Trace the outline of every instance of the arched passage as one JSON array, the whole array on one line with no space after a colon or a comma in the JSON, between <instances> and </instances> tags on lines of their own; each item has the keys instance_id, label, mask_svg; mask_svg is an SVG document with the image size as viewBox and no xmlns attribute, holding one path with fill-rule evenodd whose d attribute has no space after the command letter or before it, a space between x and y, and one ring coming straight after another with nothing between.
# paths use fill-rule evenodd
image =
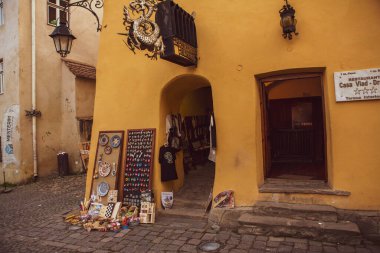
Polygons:
<instances>
[{"instance_id":1,"label":"arched passage","mask_svg":"<svg viewBox=\"0 0 380 253\"><path fill-rule=\"evenodd\" d=\"M180 128L174 133L181 141L180 149L176 154L176 173L179 178L175 180L163 181L162 178L163 169L161 165L160 173L156 173L155 181L160 183L163 191L175 191L175 203L173 209L185 207L187 202L199 202L199 208L204 212L204 205L207 200L214 183L215 166L214 162L209 161L210 147L210 121L213 111L212 88L210 83L206 78L196 75L182 75L171 80L162 90L160 104L160 128L158 131L158 144L160 148L166 144L166 146L174 146L170 137L168 141L168 122L178 121L179 123L176 128Z\"/></svg>"}]
</instances>

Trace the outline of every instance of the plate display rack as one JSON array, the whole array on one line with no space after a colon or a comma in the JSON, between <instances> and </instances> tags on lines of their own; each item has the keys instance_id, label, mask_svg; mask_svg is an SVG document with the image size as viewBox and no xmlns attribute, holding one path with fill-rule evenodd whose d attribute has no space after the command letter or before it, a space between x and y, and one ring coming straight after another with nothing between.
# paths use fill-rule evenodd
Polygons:
<instances>
[{"instance_id":1,"label":"plate display rack","mask_svg":"<svg viewBox=\"0 0 380 253\"><path fill-rule=\"evenodd\" d=\"M120 130L121 131L100 131L99 133L97 145L95 161L93 169L93 174L91 190L91 195L96 197L98 202L103 204L107 204L107 197L110 190L118 190L118 184L120 176L123 149L124 131Z\"/></svg>"}]
</instances>

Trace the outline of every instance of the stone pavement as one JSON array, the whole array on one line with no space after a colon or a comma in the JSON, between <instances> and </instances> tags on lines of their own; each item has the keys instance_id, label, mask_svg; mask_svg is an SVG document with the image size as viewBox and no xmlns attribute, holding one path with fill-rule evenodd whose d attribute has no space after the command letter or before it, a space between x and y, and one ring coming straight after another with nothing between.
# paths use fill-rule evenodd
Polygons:
<instances>
[{"instance_id":1,"label":"stone pavement","mask_svg":"<svg viewBox=\"0 0 380 253\"><path fill-rule=\"evenodd\" d=\"M153 225L142 225L116 233L112 232L88 232L80 228L63 223L62 215L70 210L78 208L78 204L84 194L85 176L71 176L63 178L42 179L38 182L16 188L10 193L0 195L0 252L128 252L202 252L197 248L202 242L211 241L221 242L222 248L217 252L279 252L300 253L304 252L349 253L380 253L380 247L369 242L356 247L326 243L294 238L285 238L245 235L241 235L232 231L218 231L208 227L206 220L188 219L163 216L157 217L157 223Z\"/></svg>"}]
</instances>

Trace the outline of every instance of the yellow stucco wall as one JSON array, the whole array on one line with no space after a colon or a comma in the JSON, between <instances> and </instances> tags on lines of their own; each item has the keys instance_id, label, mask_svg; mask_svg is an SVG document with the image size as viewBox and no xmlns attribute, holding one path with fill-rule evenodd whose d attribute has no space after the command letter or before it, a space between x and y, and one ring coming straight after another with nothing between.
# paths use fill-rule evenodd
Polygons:
<instances>
[{"instance_id":1,"label":"yellow stucco wall","mask_svg":"<svg viewBox=\"0 0 380 253\"><path fill-rule=\"evenodd\" d=\"M278 99L295 98L304 97L321 96L322 94L321 85L321 81L319 77L314 78L297 79L281 81L272 84L268 87L274 87L269 90L268 99Z\"/></svg>"},{"instance_id":2,"label":"yellow stucco wall","mask_svg":"<svg viewBox=\"0 0 380 253\"><path fill-rule=\"evenodd\" d=\"M380 175L380 158L378 154L380 118L376 116L380 108L380 101L371 101L335 103L333 72L380 67L380 49L378 45L380 38L378 31L380 2L375 0L365 0L361 1L345 0L330 1L326 0L311 1L291 0L297 12L299 36L290 41L282 39L278 11L282 6L282 1L262 1L242 0L238 2L223 0L188 1L180 0L175 1L190 13L195 10L200 61L197 68L185 68L162 60L152 61L146 58L143 52L132 53L123 42L124 37L117 34L125 31L123 24L123 7L128 1L115 0L105 2L104 15L104 28L101 34L97 79L93 135L92 143L97 143L98 131L141 128L157 128L156 157L160 146L164 140L164 114L176 110L185 94L197 88L211 84L217 128L217 157L214 193L229 189L236 191L236 206L250 206L260 199L274 199L278 201L309 202L330 204L340 208L363 209L379 209ZM258 85L254 75L273 71L313 67L326 67L323 80L326 114L327 144L329 183L334 189L349 191L353 194L349 197L314 195L284 195L258 194L258 187L263 181L261 118ZM170 187L161 185L159 178L159 165L156 158L154 166L154 188L157 197L160 191ZM95 149L95 144L91 148L90 165L94 165ZM89 172L87 183L87 198L92 176Z\"/></svg>"},{"instance_id":3,"label":"yellow stucco wall","mask_svg":"<svg viewBox=\"0 0 380 253\"><path fill-rule=\"evenodd\" d=\"M211 87L205 87L196 90L184 97L180 106L180 113L183 117L190 116L203 115L207 115L212 108L213 108Z\"/></svg>"}]
</instances>

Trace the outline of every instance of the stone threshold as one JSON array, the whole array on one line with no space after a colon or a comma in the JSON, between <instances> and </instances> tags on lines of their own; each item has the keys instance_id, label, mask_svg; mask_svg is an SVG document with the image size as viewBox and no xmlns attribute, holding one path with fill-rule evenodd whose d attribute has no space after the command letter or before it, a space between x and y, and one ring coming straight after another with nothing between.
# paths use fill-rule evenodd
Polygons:
<instances>
[{"instance_id":1,"label":"stone threshold","mask_svg":"<svg viewBox=\"0 0 380 253\"><path fill-rule=\"evenodd\" d=\"M327 195L346 196L350 196L351 194L350 192L346 191L332 189L325 181L321 180L300 180L278 179L269 178L265 180L265 182L259 189L259 193L283 193L306 194L314 194Z\"/></svg>"},{"instance_id":2,"label":"stone threshold","mask_svg":"<svg viewBox=\"0 0 380 253\"><path fill-rule=\"evenodd\" d=\"M180 218L189 218L194 219L207 220L208 218L208 213L206 213L204 209L190 208L173 208L171 209L159 209L158 211L158 215L163 216L173 217Z\"/></svg>"}]
</instances>

